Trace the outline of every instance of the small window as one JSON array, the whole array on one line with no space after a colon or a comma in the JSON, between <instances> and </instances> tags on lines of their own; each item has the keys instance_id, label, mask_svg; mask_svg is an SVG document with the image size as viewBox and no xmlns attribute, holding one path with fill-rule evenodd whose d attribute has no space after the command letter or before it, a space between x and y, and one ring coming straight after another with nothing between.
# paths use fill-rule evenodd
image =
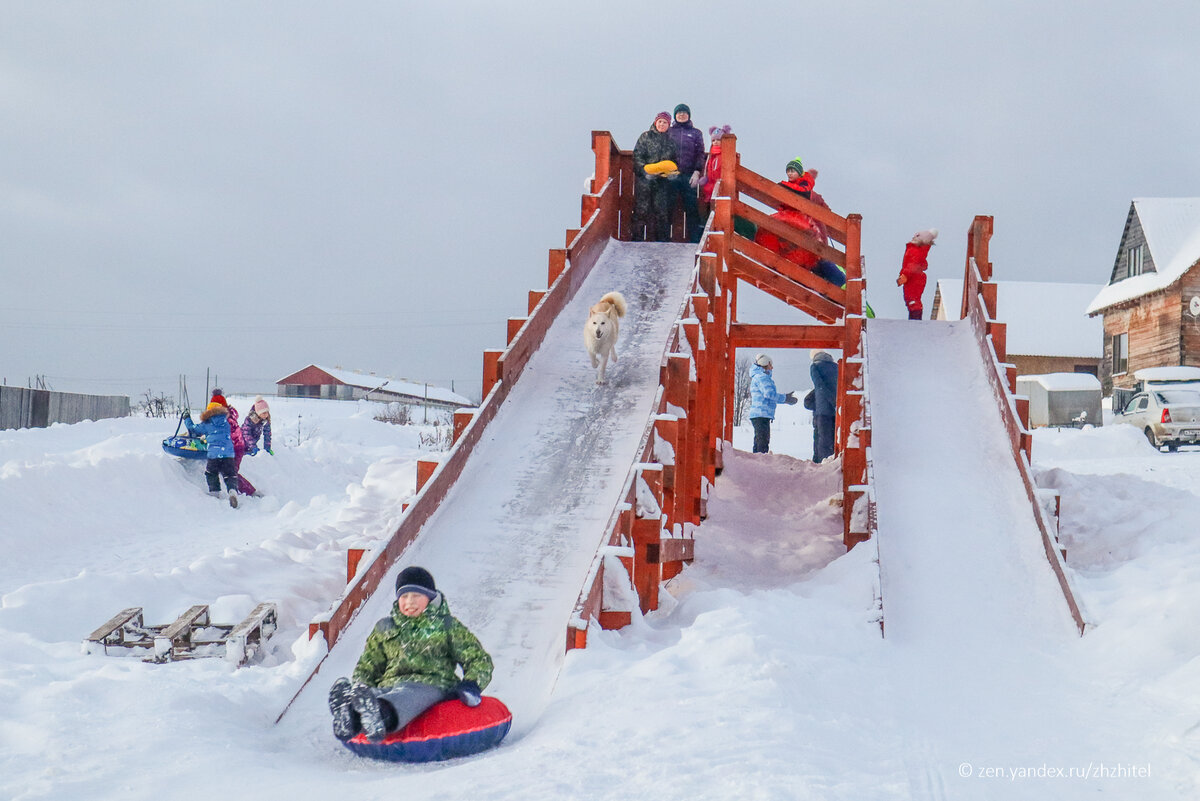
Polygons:
<instances>
[{"instance_id":1,"label":"small window","mask_svg":"<svg viewBox=\"0 0 1200 801\"><path fill-rule=\"evenodd\" d=\"M1130 277L1140 275L1144 272L1145 252L1145 246L1141 244L1129 248L1127 252L1127 275Z\"/></svg>"},{"instance_id":2,"label":"small window","mask_svg":"<svg viewBox=\"0 0 1200 801\"><path fill-rule=\"evenodd\" d=\"M1115 375L1127 373L1128 363L1128 333L1114 335L1112 338L1112 374Z\"/></svg>"}]
</instances>

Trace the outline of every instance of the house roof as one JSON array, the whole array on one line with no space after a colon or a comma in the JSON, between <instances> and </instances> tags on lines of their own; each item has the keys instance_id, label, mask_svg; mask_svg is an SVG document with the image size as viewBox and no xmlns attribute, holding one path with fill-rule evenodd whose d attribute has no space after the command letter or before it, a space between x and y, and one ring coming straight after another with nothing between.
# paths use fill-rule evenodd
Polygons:
<instances>
[{"instance_id":1,"label":"house roof","mask_svg":"<svg viewBox=\"0 0 1200 801\"><path fill-rule=\"evenodd\" d=\"M1176 281L1200 259L1200 198L1134 198L1132 208L1140 224L1155 267L1155 271L1124 279L1103 287L1087 307L1087 314L1095 314L1110 306L1167 288Z\"/></svg>"},{"instance_id":2,"label":"house roof","mask_svg":"<svg viewBox=\"0 0 1200 801\"><path fill-rule=\"evenodd\" d=\"M1007 353L1011 355L1028 355L1100 358L1103 354L1103 321L1099 318L1089 318L1085 312L1089 300L1094 297L1099 287L1095 284L1040 282L997 281L997 319L1007 324ZM963 283L961 279L939 279L937 283L946 319L959 319Z\"/></svg>"},{"instance_id":3,"label":"house roof","mask_svg":"<svg viewBox=\"0 0 1200 801\"><path fill-rule=\"evenodd\" d=\"M313 364L309 366L321 371L340 383L368 390L378 390L383 393L400 394L420 398L428 397L432 401L469 407L474 405L469 399L442 387L400 379L338 368L332 368ZM276 382L281 383L293 373Z\"/></svg>"}]
</instances>

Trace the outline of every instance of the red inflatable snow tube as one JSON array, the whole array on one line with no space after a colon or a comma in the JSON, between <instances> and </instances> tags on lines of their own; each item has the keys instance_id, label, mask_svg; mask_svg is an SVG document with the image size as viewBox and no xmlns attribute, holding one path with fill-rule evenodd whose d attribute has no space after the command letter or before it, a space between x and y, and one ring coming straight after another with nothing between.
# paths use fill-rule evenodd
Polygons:
<instances>
[{"instance_id":1,"label":"red inflatable snow tube","mask_svg":"<svg viewBox=\"0 0 1200 801\"><path fill-rule=\"evenodd\" d=\"M430 762L471 755L497 746L510 730L512 719L511 713L501 701L493 697L485 696L477 707L468 707L457 700L444 701L433 706L403 729L388 735L382 742L372 743L361 733L345 742L346 747L360 756L391 761L412 762Z\"/></svg>"}]
</instances>

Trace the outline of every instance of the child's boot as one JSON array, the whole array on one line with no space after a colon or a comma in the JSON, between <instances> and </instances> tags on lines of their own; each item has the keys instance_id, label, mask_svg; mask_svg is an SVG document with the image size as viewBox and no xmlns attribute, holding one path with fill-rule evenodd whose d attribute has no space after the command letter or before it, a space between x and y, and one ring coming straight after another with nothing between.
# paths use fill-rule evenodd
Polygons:
<instances>
[{"instance_id":1,"label":"child's boot","mask_svg":"<svg viewBox=\"0 0 1200 801\"><path fill-rule=\"evenodd\" d=\"M381 742L388 734L379 701L367 685L357 684L353 686L351 696L353 709L358 714L363 731L369 741L374 742Z\"/></svg>"},{"instance_id":2,"label":"child's boot","mask_svg":"<svg viewBox=\"0 0 1200 801\"><path fill-rule=\"evenodd\" d=\"M328 701L330 710L333 716L333 732L336 738L344 741L353 738L361 729L358 717L352 706L352 684L347 678L339 678L331 687Z\"/></svg>"}]
</instances>

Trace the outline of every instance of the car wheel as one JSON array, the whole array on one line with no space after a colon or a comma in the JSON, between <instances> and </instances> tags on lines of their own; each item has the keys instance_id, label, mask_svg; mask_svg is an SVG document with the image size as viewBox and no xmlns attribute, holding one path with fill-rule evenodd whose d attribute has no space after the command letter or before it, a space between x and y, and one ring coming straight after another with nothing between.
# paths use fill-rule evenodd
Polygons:
<instances>
[{"instance_id":1,"label":"car wheel","mask_svg":"<svg viewBox=\"0 0 1200 801\"><path fill-rule=\"evenodd\" d=\"M1148 427L1144 430L1145 435L1152 447L1156 450L1160 450L1160 444L1156 439L1152 429Z\"/></svg>"}]
</instances>

